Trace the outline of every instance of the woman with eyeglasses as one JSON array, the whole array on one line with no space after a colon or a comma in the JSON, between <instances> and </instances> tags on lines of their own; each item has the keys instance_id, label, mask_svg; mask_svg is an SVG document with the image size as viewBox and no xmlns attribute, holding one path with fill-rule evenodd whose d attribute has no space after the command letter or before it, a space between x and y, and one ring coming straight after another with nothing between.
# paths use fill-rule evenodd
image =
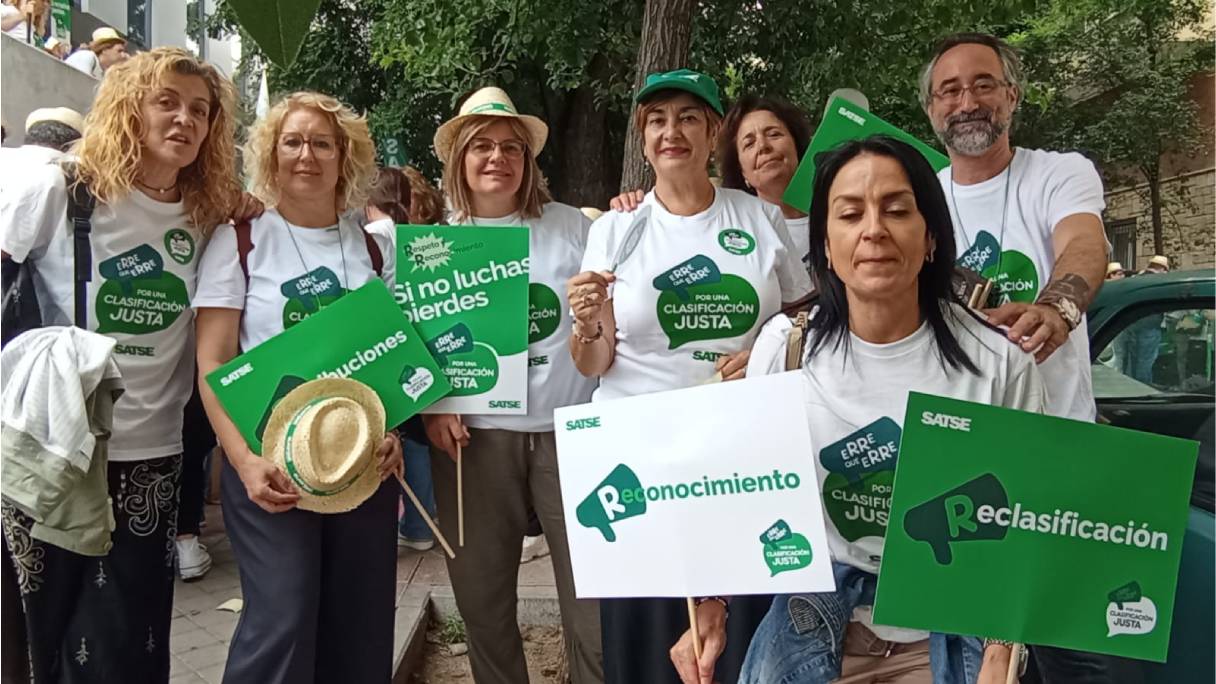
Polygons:
<instances>
[{"instance_id":1,"label":"woman with eyeglasses","mask_svg":"<svg viewBox=\"0 0 1216 684\"><path fill-rule=\"evenodd\" d=\"M373 143L365 120L333 97L311 92L297 92L278 102L252 130L243 157L253 191L269 208L253 222L221 226L207 247L200 268L200 285L193 301L197 317L199 387L209 419L227 456L221 479L225 523L239 567L245 606L230 646L223 680L236 683L388 682L392 674L396 546L397 482L383 482L377 492L352 511L322 514L295 508L300 496L290 476L251 450L205 381L206 375L235 357L308 318L346 294L379 277L392 288L394 277L394 251L388 238L366 235L349 210L364 207L375 168ZM402 447L391 431L378 446L378 469L382 481L402 468Z\"/></svg>"},{"instance_id":2,"label":"woman with eyeglasses","mask_svg":"<svg viewBox=\"0 0 1216 684\"><path fill-rule=\"evenodd\" d=\"M516 613L520 548L527 528L530 508L535 511L550 543L571 680L576 684L602 681L598 602L575 599L557 469L553 414L555 408L588 401L594 385L578 373L565 349L572 323L563 283L579 269L589 222L578 209L552 201L536 161L549 131L539 118L519 114L507 94L498 88L482 88L464 102L458 115L439 128L433 145L444 166L443 181L453 224L529 227L530 312L554 323L529 330L528 415L436 415L424 417L432 451L433 475L440 525L448 538L457 536L456 444L462 445L466 545L447 564L456 602L466 626L473 677L478 683L527 683L528 675Z\"/></svg>"}]
</instances>

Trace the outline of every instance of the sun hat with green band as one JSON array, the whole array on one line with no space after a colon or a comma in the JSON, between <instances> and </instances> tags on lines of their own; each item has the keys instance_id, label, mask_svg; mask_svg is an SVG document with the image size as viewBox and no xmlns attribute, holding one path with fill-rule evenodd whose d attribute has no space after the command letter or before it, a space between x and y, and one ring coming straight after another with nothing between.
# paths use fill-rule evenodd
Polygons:
<instances>
[{"instance_id":1,"label":"sun hat with green band","mask_svg":"<svg viewBox=\"0 0 1216 684\"><path fill-rule=\"evenodd\" d=\"M376 465L376 451L385 434L385 412L379 397L367 385L351 379L327 378L307 382L292 390L275 405L263 435L263 453L286 473L301 496L297 506L301 509L321 513L340 513L356 509L377 490L381 481Z\"/></svg>"},{"instance_id":2,"label":"sun hat with green band","mask_svg":"<svg viewBox=\"0 0 1216 684\"><path fill-rule=\"evenodd\" d=\"M665 90L681 90L689 93L703 100L722 117L724 113L724 109L720 99L719 90L715 81L707 75L688 69L679 69L673 71L652 73L647 76L644 84L635 97L635 102L640 104L651 97L655 93Z\"/></svg>"},{"instance_id":3,"label":"sun hat with green band","mask_svg":"<svg viewBox=\"0 0 1216 684\"><path fill-rule=\"evenodd\" d=\"M447 164L459 130L463 122L472 117L504 117L518 119L527 131L530 139L526 141L533 157L538 156L543 148L548 137L548 126L537 117L519 114L512 100L502 89L495 87L485 87L475 92L467 98L461 106L458 115L441 125L435 134L433 142L435 151L441 162Z\"/></svg>"}]
</instances>

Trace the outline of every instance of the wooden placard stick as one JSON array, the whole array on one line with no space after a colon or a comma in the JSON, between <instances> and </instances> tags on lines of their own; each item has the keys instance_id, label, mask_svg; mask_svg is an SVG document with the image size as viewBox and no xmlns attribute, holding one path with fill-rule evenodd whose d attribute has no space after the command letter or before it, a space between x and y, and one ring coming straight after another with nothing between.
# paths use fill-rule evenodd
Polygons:
<instances>
[{"instance_id":1,"label":"wooden placard stick","mask_svg":"<svg viewBox=\"0 0 1216 684\"><path fill-rule=\"evenodd\" d=\"M409 485L406 482L400 473L394 473L403 489L434 535L450 558L455 558L454 552L446 539Z\"/></svg>"},{"instance_id":2,"label":"wooden placard stick","mask_svg":"<svg viewBox=\"0 0 1216 684\"><path fill-rule=\"evenodd\" d=\"M702 646L697 624L696 603L693 597L686 598L690 624L690 629L693 641L694 654L699 665L702 653Z\"/></svg>"}]
</instances>

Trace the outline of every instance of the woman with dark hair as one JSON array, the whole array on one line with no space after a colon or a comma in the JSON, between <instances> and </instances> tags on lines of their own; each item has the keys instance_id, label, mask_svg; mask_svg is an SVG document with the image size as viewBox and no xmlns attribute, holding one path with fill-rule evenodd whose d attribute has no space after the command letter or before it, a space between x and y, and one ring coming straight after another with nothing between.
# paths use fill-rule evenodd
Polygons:
<instances>
[{"instance_id":1,"label":"woman with dark hair","mask_svg":"<svg viewBox=\"0 0 1216 684\"><path fill-rule=\"evenodd\" d=\"M789 102L776 97L748 94L741 97L727 112L718 141L717 158L723 187L743 190L781 208L796 249L796 256L805 261L808 249L807 214L783 202L784 194L810 144L812 128L806 114Z\"/></svg>"},{"instance_id":2,"label":"woman with dark hair","mask_svg":"<svg viewBox=\"0 0 1216 684\"><path fill-rule=\"evenodd\" d=\"M837 585L837 592L777 597L750 645L740 681L752 683L852 681L851 664L860 663L871 679L879 667L886 681L974 682L999 672L1003 682L1010 654L1008 645L989 643L982 647L978 639L874 625L871 610L880 562L907 396L910 390L1040 413L1046 397L1034 359L959 303L950 287L955 247L949 209L931 166L913 147L888 137L874 137L845 144L818 161L810 215L810 264L820 298L810 316L805 353L798 353L806 388L808 417ZM785 371L789 318L777 315L759 334L747 371L748 375ZM848 476L825 467L831 457L859 440L892 446L894 453L879 470ZM842 655L870 657L846 660L842 673ZM803 622L805 614L823 618Z\"/></svg>"}]
</instances>

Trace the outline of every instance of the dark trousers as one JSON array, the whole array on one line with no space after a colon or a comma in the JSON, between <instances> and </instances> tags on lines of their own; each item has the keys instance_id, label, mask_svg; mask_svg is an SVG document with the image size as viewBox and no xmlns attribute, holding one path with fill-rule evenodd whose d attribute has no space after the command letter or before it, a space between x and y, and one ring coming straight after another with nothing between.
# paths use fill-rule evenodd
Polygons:
<instances>
[{"instance_id":1,"label":"dark trousers","mask_svg":"<svg viewBox=\"0 0 1216 684\"><path fill-rule=\"evenodd\" d=\"M1145 680L1140 661L1099 654L1042 646L1031 646L1031 663L1023 682L1039 684L1142 684Z\"/></svg>"},{"instance_id":2,"label":"dark trousers","mask_svg":"<svg viewBox=\"0 0 1216 684\"><path fill-rule=\"evenodd\" d=\"M609 684L680 684L680 679L669 657L669 650L690 626L686 599L636 598L632 599L604 599L600 601L602 626L605 681ZM713 681L723 684L733 684L738 680L741 667L753 635L772 604L772 595L742 596L732 598L726 627L727 635L726 647L716 664Z\"/></svg>"},{"instance_id":3,"label":"dark trousers","mask_svg":"<svg viewBox=\"0 0 1216 684\"><path fill-rule=\"evenodd\" d=\"M32 519L7 503L1 507L5 539L10 548L25 611L33 675L35 683L68 682L160 683L169 681L169 634L173 597L173 565L181 456L134 462L110 462L107 479L116 523L111 551L104 557L83 556L31 538Z\"/></svg>"},{"instance_id":4,"label":"dark trousers","mask_svg":"<svg viewBox=\"0 0 1216 684\"><path fill-rule=\"evenodd\" d=\"M183 457L178 524L178 534L199 534L204 511L204 494L206 486L208 457L216 446L216 437L205 414L196 386L193 394L184 409L183 422Z\"/></svg>"},{"instance_id":5,"label":"dark trousers","mask_svg":"<svg viewBox=\"0 0 1216 684\"><path fill-rule=\"evenodd\" d=\"M384 684L391 680L396 580L396 519L399 485L390 478L360 507L347 513L321 514L295 509L272 515L251 502L236 471L226 461L223 466L222 499L225 522L239 568L244 605L229 651L223 682L234 684Z\"/></svg>"}]
</instances>

